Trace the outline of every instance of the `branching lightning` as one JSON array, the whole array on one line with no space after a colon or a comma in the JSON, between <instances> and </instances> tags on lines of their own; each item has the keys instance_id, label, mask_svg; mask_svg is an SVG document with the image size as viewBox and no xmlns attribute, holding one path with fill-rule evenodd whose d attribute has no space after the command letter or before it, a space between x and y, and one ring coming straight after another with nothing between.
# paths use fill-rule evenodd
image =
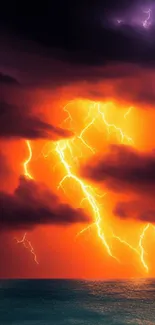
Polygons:
<instances>
[{"instance_id":1,"label":"branching lightning","mask_svg":"<svg viewBox=\"0 0 155 325\"><path fill-rule=\"evenodd\" d=\"M107 128L109 134L110 130L110 129L114 129L116 133L117 131L118 133L119 134L121 138L121 142L123 143L125 139L126 140L128 141L126 142L133 143L133 139L125 134L120 127L118 127L114 124L108 123L107 118L106 120L105 114L102 110L101 112L100 105L99 103L98 106L98 111L102 118L103 122ZM105 107L106 109L106 104Z\"/></svg>"},{"instance_id":2,"label":"branching lightning","mask_svg":"<svg viewBox=\"0 0 155 325\"><path fill-rule=\"evenodd\" d=\"M63 139L62 143L61 141L56 144L56 151L60 158L61 162L65 169L67 174L64 177L59 184L59 188L62 187L63 189L63 185L64 181L70 178L71 179L77 183L81 189L85 197L89 203L91 207L93 212L98 235L104 245L106 249L108 254L112 257L116 259L116 258L112 253L111 249L106 240L104 233L102 232L100 224L101 224L101 220L100 209L95 198L94 197L91 193L89 189L90 186L89 186L83 182L80 178L73 174L73 171L72 173L71 168L67 161L66 156L65 158L65 153L67 149L67 145Z\"/></svg>"},{"instance_id":3,"label":"branching lightning","mask_svg":"<svg viewBox=\"0 0 155 325\"><path fill-rule=\"evenodd\" d=\"M87 122L80 134L75 136L73 140L64 140L57 142L55 150L59 157L61 163L64 167L66 174L60 182L58 188L62 188L65 193L64 182L68 179L72 179L80 188L84 196L81 201L80 206L84 201L88 202L92 210L94 218L94 222L77 233L76 238L93 227L96 227L97 233L102 242L105 247L108 254L118 260L113 254L111 249L105 236L101 228L101 220L103 223L102 216L102 212L99 205L96 193L93 186L88 185L82 180L78 177L74 171L73 161L78 158L73 154L72 145L77 139L81 140L82 144L94 154L95 149L91 147L83 137L86 131L92 126L96 126L96 122L98 118L102 121L108 132L113 131L113 130L120 135L120 139L122 143L126 141L131 144L134 143L132 138L125 134L121 128L112 123L109 123L105 115L106 103L102 109L100 103L94 103L92 109L89 109L88 114L84 120L86 122L91 118L90 122ZM146 271L148 267L144 259L144 253L143 255L142 250L144 251L142 244L142 240L146 232L142 233L140 239L139 249L134 247L126 241L117 236L113 234L113 237L121 243L125 245L140 257L141 262ZM68 115L65 121L69 122L73 127L73 120L71 115L69 111L65 107L65 111ZM132 108L131 106L124 115L125 120L130 113ZM69 162L71 157L72 163ZM70 156L67 154L70 153Z\"/></svg>"},{"instance_id":4,"label":"branching lightning","mask_svg":"<svg viewBox=\"0 0 155 325\"><path fill-rule=\"evenodd\" d=\"M118 261L119 260L113 253L107 238L109 238L105 233L102 206L99 201L106 193L102 195L98 194L95 187L85 182L78 176L77 167L81 158L85 157L88 151L94 154L97 150L91 146L89 139L86 138L87 133L92 127L98 129L98 122L102 125L102 129L106 129L109 134L113 132L119 136L121 143L127 142L128 144L133 145L134 143L133 139L129 136L118 126L113 123L109 122L106 116L108 112L108 103L103 105L99 103L91 103L91 107L87 110L86 117L83 115L83 121L84 125L80 131L76 132L75 126L76 122L73 118L67 106L75 103L72 101L67 104L64 108L64 112L67 113L67 117L63 121L61 126L65 124L69 123L69 129L74 132L73 138L60 140L51 145L55 147L46 154L42 153L44 157L48 157L53 152L55 152L59 159L58 163L53 167L62 166L65 173L64 177L61 179L57 188L63 190L66 195L66 189L65 185L67 180L71 180L80 190L83 197L80 203L81 207L86 202L91 209L93 222L89 225L77 233L76 238L92 228L96 228L97 234L105 248L108 255ZM122 244L127 246L131 250L138 255L143 266L146 272L150 271L145 260L145 253L143 245L143 241L150 224L147 224L140 235L138 248L133 247L131 244L113 233L111 237L118 241ZM26 143L29 154L23 165L25 178L34 179L29 170L29 164L32 158L32 154L31 143L27 139ZM23 244L25 248L29 249L34 258L34 260L38 265L37 257L30 241L26 237L26 232L21 240L16 239L18 244ZM132 107L131 107L124 113L124 119L127 119L128 115L131 113ZM147 19L147 22L150 18L150 15Z\"/></svg>"},{"instance_id":5,"label":"branching lightning","mask_svg":"<svg viewBox=\"0 0 155 325\"><path fill-rule=\"evenodd\" d=\"M27 237L27 233L26 233L22 236L24 237L20 240L19 241L16 237L15 239L18 245L19 244L23 244L26 249L30 250L30 251L34 258L34 260L36 264L39 264L37 258L36 253L35 255L34 248L33 248L31 243L28 239L27 241L26 235Z\"/></svg>"}]
</instances>

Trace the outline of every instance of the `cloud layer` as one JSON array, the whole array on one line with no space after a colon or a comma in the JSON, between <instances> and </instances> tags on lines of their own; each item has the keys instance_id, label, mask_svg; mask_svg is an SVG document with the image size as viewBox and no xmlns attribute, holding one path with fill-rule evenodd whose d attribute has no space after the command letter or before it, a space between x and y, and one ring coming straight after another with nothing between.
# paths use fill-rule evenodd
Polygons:
<instances>
[{"instance_id":1,"label":"cloud layer","mask_svg":"<svg viewBox=\"0 0 155 325\"><path fill-rule=\"evenodd\" d=\"M105 61L98 64L84 65L80 63L76 63L72 59L69 63L66 58L68 54L66 50L45 49L44 47L34 45L28 43L24 44L19 40L13 42L13 46L9 45L12 41L8 40L8 44L3 44L0 51L0 60L2 63L0 67L1 77L1 82L6 87L16 87L16 95L23 88L28 90L43 89L51 92L53 90L58 92L60 88L65 88L67 93L69 94L69 100L74 98L81 97L100 101L111 98L134 105L149 105L154 108L155 79L154 68L150 65L141 66L132 62ZM4 93L11 91L4 89ZM12 80L12 82L6 82L6 80ZM19 84L15 85L17 81Z\"/></svg>"},{"instance_id":2,"label":"cloud layer","mask_svg":"<svg viewBox=\"0 0 155 325\"><path fill-rule=\"evenodd\" d=\"M44 138L48 138L54 140L58 140L59 138L63 138L68 137L72 135L70 131L59 128L45 122L40 119L40 118L29 113L29 111L22 107L20 108L15 105L11 105L6 103L7 102L1 102L0 105L0 137L9 138L13 137L31 139Z\"/></svg>"},{"instance_id":3,"label":"cloud layer","mask_svg":"<svg viewBox=\"0 0 155 325\"><path fill-rule=\"evenodd\" d=\"M37 183L31 180L26 179L23 177L21 177L18 186L12 195L5 192L0 191L0 229L3 230L18 230L16 229L30 230L40 225L50 225L55 224L64 226L76 223L81 223L90 222L90 218L84 213L82 209L75 209L68 205L60 202L56 194L53 194L46 186Z\"/></svg>"},{"instance_id":4,"label":"cloud layer","mask_svg":"<svg viewBox=\"0 0 155 325\"><path fill-rule=\"evenodd\" d=\"M133 218L145 222L155 223L155 205L154 200L147 195L147 192L145 196L138 196L135 200L123 201L118 202L115 207L113 211L114 215L120 218L125 220L129 218ZM155 192L151 194L153 194L154 196Z\"/></svg>"},{"instance_id":5,"label":"cloud layer","mask_svg":"<svg viewBox=\"0 0 155 325\"><path fill-rule=\"evenodd\" d=\"M82 174L86 177L105 186L110 190L114 192L130 194L131 200L126 202L118 202L114 210L114 214L122 218L130 218L135 217L141 220L146 221L155 222L155 203L154 199L155 191L155 153L154 151L147 153L142 153L130 147L124 146L112 145L109 153L102 157L95 163L91 163L84 167ZM131 199L133 195L134 199Z\"/></svg>"}]
</instances>

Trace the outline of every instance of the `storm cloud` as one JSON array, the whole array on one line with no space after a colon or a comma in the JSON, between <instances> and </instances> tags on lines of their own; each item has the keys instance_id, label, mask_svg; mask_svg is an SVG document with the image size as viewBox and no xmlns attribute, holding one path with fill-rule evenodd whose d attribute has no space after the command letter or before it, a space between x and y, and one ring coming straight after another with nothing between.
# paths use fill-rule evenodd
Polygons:
<instances>
[{"instance_id":1,"label":"storm cloud","mask_svg":"<svg viewBox=\"0 0 155 325\"><path fill-rule=\"evenodd\" d=\"M83 176L96 182L121 196L121 194L129 195L129 199L125 201L119 199L113 210L114 215L122 219L134 218L141 221L155 222L155 203L154 199L155 193L155 151L147 152L147 153L138 151L130 147L124 146L112 145L110 151L110 152L101 158L95 163L92 162L83 168L82 173Z\"/></svg>"},{"instance_id":2,"label":"storm cloud","mask_svg":"<svg viewBox=\"0 0 155 325\"><path fill-rule=\"evenodd\" d=\"M153 151L149 153L142 153L130 147L123 145L112 145L109 152L104 156L99 158L96 163L91 163L84 167L83 171L83 175L97 182L104 183L107 188L113 189L116 191L128 191L143 192L143 191L155 189L155 152Z\"/></svg>"},{"instance_id":3,"label":"storm cloud","mask_svg":"<svg viewBox=\"0 0 155 325\"><path fill-rule=\"evenodd\" d=\"M0 137L5 138L10 138L14 137L19 138L33 139L42 138L46 138L54 140L61 138L69 137L73 134L69 131L55 126L43 121L38 117L30 114L29 110L24 107L20 107L20 108L15 105L11 105L4 102L0 102Z\"/></svg>"},{"instance_id":4,"label":"storm cloud","mask_svg":"<svg viewBox=\"0 0 155 325\"><path fill-rule=\"evenodd\" d=\"M45 185L36 183L35 181L29 180L23 177L21 177L19 181L19 185L12 194L0 191L0 230L31 230L36 227L40 225L60 225L65 226L77 223L83 223L90 222L90 219L88 215L86 215L82 209L75 209L69 205L64 203L61 203L57 195L51 192Z\"/></svg>"}]
</instances>

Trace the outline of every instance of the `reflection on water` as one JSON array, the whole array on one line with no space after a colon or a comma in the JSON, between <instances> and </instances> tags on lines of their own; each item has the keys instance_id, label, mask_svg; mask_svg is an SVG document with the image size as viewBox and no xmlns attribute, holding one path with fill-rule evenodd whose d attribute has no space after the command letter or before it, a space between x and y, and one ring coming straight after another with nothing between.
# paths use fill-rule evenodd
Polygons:
<instances>
[{"instance_id":1,"label":"reflection on water","mask_svg":"<svg viewBox=\"0 0 155 325\"><path fill-rule=\"evenodd\" d=\"M68 325L72 324L91 325L111 325L124 325L128 324L135 325L155 325L155 280L147 280L113 281L99 281L53 280L20 280L0 281L0 325L49 325Z\"/></svg>"}]
</instances>

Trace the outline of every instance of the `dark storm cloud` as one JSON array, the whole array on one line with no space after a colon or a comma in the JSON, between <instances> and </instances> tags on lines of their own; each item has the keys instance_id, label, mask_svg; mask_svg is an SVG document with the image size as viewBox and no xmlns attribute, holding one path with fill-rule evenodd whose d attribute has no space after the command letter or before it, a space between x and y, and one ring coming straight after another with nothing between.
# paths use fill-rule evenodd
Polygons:
<instances>
[{"instance_id":1,"label":"dark storm cloud","mask_svg":"<svg viewBox=\"0 0 155 325\"><path fill-rule=\"evenodd\" d=\"M53 88L64 85L72 85L72 83L84 81L85 82L95 82L112 79L116 80L120 78L126 78L130 76L136 76L137 68L128 67L119 63L114 63L102 62L102 65L91 65L91 66L79 64L75 64L74 60L67 62L66 58L68 54L67 50L59 49L47 49L35 44L27 42L26 43L18 39L11 41L9 38L5 43L3 39L1 41L2 45L0 51L0 59L1 63L0 70L1 70L9 75L9 70L16 80L18 74L18 79L21 85L35 87L53 87ZM13 46L11 45L13 41Z\"/></svg>"},{"instance_id":2,"label":"dark storm cloud","mask_svg":"<svg viewBox=\"0 0 155 325\"><path fill-rule=\"evenodd\" d=\"M155 152L146 153L142 153L137 151L130 147L116 145L112 145L109 153L101 158L96 162L84 167L83 174L87 177L97 182L103 183L109 188L113 190L121 192L128 191L142 192L155 190Z\"/></svg>"},{"instance_id":3,"label":"dark storm cloud","mask_svg":"<svg viewBox=\"0 0 155 325\"><path fill-rule=\"evenodd\" d=\"M108 188L108 189L121 195L121 194L128 193L132 200L124 201L118 199L118 201L113 211L114 215L122 219L134 218L138 220L151 222L155 222L155 203L154 199L155 193L155 152L146 153L142 153L135 150L129 147L123 146L117 146L115 145L111 147L111 151L95 163L91 163L87 166L85 166L82 172L84 176L89 178L94 181L102 184Z\"/></svg>"},{"instance_id":4,"label":"dark storm cloud","mask_svg":"<svg viewBox=\"0 0 155 325\"><path fill-rule=\"evenodd\" d=\"M141 1L88 1L75 1L69 1L46 2L28 4L9 5L9 15L8 12L8 6L4 3L1 7L1 25L11 30L22 39L31 40L46 48L52 48L63 49L56 54L58 58L69 62L82 63L86 65L102 65L107 61L132 62L153 64L155 51L154 41L154 28L146 31L142 28L138 29L127 21L121 28L116 28L115 23L108 21L112 14L115 18L120 13L126 16L127 11L131 13L131 18L135 17L135 7L141 13L143 7Z\"/></svg>"},{"instance_id":5,"label":"dark storm cloud","mask_svg":"<svg viewBox=\"0 0 155 325\"><path fill-rule=\"evenodd\" d=\"M123 11L130 7L134 8L134 2L128 1L106 1L86 2L79 2L73 5L73 2L64 1L61 6L58 0L58 3L48 3L41 6L37 4L37 12L35 5L26 5L24 10L19 4L17 11L13 6L11 12L11 17L7 17L9 11L1 10L3 25L4 27L0 36L1 43L0 56L0 72L18 80L21 86L29 87L29 89L38 88L53 89L57 88L77 85L78 90L75 92L75 97L86 97L95 100L103 100L109 98L114 98L137 105L149 105L154 108L155 79L154 64L155 46L151 35L155 33L153 29L144 31L145 37L141 37L141 33L137 32L130 26L123 26L124 30L121 28L112 29L104 23L112 12L118 13L121 7ZM74 96L72 91L70 96ZM4 30L8 30L7 34Z\"/></svg>"},{"instance_id":6,"label":"dark storm cloud","mask_svg":"<svg viewBox=\"0 0 155 325\"><path fill-rule=\"evenodd\" d=\"M21 178L18 186L12 195L5 192L0 192L0 230L27 229L31 229L37 226L42 225L53 225L51 224L67 225L77 223L89 222L90 220L88 216L84 213L82 209L75 209L68 205L60 202L58 197L54 194L46 187L41 184L38 184L34 181Z\"/></svg>"},{"instance_id":7,"label":"dark storm cloud","mask_svg":"<svg viewBox=\"0 0 155 325\"><path fill-rule=\"evenodd\" d=\"M24 108L26 107L20 107L20 108L14 105L7 104L6 102L0 102L0 137L7 138L15 137L33 139L41 138L58 139L62 137L68 137L72 134L68 131L54 126L43 121L38 117L37 116L33 116L29 111Z\"/></svg>"},{"instance_id":8,"label":"dark storm cloud","mask_svg":"<svg viewBox=\"0 0 155 325\"><path fill-rule=\"evenodd\" d=\"M130 218L139 219L137 220L153 223L155 223L155 203L153 200L149 200L149 196L147 192L145 196L142 196L138 198L138 199L125 202L121 201L117 203L113 211L114 215L124 220ZM153 196L155 193L154 191Z\"/></svg>"},{"instance_id":9,"label":"dark storm cloud","mask_svg":"<svg viewBox=\"0 0 155 325\"><path fill-rule=\"evenodd\" d=\"M18 85L19 84L17 80L14 78L8 75L4 74L0 72L0 84L14 85Z\"/></svg>"},{"instance_id":10,"label":"dark storm cloud","mask_svg":"<svg viewBox=\"0 0 155 325\"><path fill-rule=\"evenodd\" d=\"M8 174L9 176L12 172L9 165L5 155L0 152L0 181L5 180L7 175L8 178Z\"/></svg>"},{"instance_id":11,"label":"dark storm cloud","mask_svg":"<svg viewBox=\"0 0 155 325\"><path fill-rule=\"evenodd\" d=\"M0 70L12 78L18 79L20 86L16 91L16 97L20 89L32 90L37 89L53 90L58 92L61 87L67 87L70 93L69 97L75 98L79 97L102 101L108 98L114 98L126 102L137 104L142 106L149 105L154 109L155 77L154 69L144 68L134 64L121 62L103 62L102 65L85 65L68 62L65 58L67 54L66 50L57 50L45 49L35 44L25 43L24 43L18 39L12 41L13 45L11 47L11 39L6 42L2 41L2 45L0 51L0 59L1 63ZM8 95L11 86L14 87L14 84L4 84L9 87L9 89L3 88L1 92L1 98L3 93ZM57 60L61 51L62 59ZM72 89L73 87L77 87L76 91Z\"/></svg>"}]
</instances>

